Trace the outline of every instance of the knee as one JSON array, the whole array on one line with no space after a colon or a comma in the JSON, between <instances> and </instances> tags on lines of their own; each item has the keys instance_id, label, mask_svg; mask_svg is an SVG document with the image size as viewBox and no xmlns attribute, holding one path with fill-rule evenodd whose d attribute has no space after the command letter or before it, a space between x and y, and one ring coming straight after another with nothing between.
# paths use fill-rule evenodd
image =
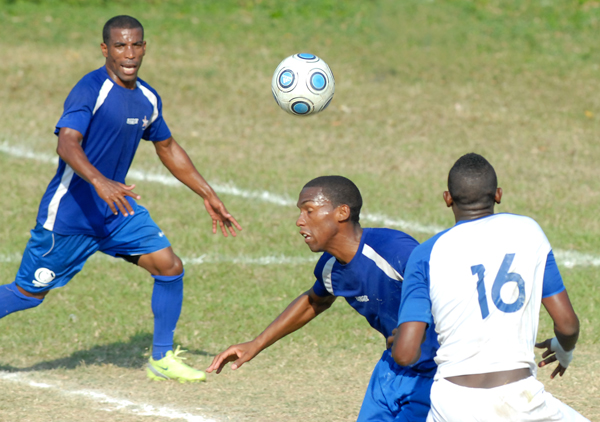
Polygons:
<instances>
[{"instance_id":1,"label":"knee","mask_svg":"<svg viewBox=\"0 0 600 422\"><path fill-rule=\"evenodd\" d=\"M43 300L45 297L49 292L49 290L47 291L35 293L29 292L24 289L20 286L18 286L15 282L15 286L21 294L25 296L30 297L41 300Z\"/></svg>"},{"instance_id":2,"label":"knee","mask_svg":"<svg viewBox=\"0 0 600 422\"><path fill-rule=\"evenodd\" d=\"M181 260L178 256L173 253L171 253L169 257L164 259L159 262L156 268L158 273L153 275L168 276L175 276L181 274L183 271L183 264Z\"/></svg>"},{"instance_id":3,"label":"knee","mask_svg":"<svg viewBox=\"0 0 600 422\"><path fill-rule=\"evenodd\" d=\"M177 255L173 254L173 257L172 264L167 273L163 274L166 275L173 276L181 274L183 271L183 264L181 260Z\"/></svg>"},{"instance_id":4,"label":"knee","mask_svg":"<svg viewBox=\"0 0 600 422\"><path fill-rule=\"evenodd\" d=\"M139 266L147 270L152 276L173 276L181 274L183 271L183 264L180 258L174 253L170 247L160 251L141 256L138 262Z\"/></svg>"}]
</instances>

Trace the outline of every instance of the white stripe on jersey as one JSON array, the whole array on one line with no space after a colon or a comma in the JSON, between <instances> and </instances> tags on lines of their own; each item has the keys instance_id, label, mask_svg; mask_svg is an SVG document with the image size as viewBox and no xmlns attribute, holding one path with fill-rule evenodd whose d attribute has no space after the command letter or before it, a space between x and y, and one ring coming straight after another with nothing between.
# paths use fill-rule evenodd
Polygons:
<instances>
[{"instance_id":1,"label":"white stripe on jersey","mask_svg":"<svg viewBox=\"0 0 600 422\"><path fill-rule=\"evenodd\" d=\"M63 196L67 193L69 185L73 177L74 173L73 169L67 164L62 176L60 184L52 198L49 204L48 209L48 213L47 218L43 226L47 230L52 231L54 226L57 214L59 204Z\"/></svg>"},{"instance_id":2,"label":"white stripe on jersey","mask_svg":"<svg viewBox=\"0 0 600 422\"><path fill-rule=\"evenodd\" d=\"M142 92L148 99L153 106L153 113L150 119L148 126L154 122L157 119L158 115L158 100L155 94L152 93L149 89L142 85L141 85L139 81L137 81L137 86L140 88Z\"/></svg>"},{"instance_id":3,"label":"white stripe on jersey","mask_svg":"<svg viewBox=\"0 0 600 422\"><path fill-rule=\"evenodd\" d=\"M336 257L331 257L327 262L324 267L323 269L322 276L323 282L326 289L331 295L335 295L334 294L332 286L332 268L336 261Z\"/></svg>"},{"instance_id":4,"label":"white stripe on jersey","mask_svg":"<svg viewBox=\"0 0 600 422\"><path fill-rule=\"evenodd\" d=\"M111 80L107 79L106 79L101 88L98 94L97 100L94 108L92 114L94 115L101 105L103 104L114 84Z\"/></svg>"},{"instance_id":5,"label":"white stripe on jersey","mask_svg":"<svg viewBox=\"0 0 600 422\"><path fill-rule=\"evenodd\" d=\"M56 220L59 204L64 195L67 193L69 186L74 175L74 171L67 163L64 172L61 178L60 184L53 196L48 206L48 211L47 218L43 226L46 229L52 231ZM106 79L99 91L98 95L92 114L94 115L98 109L102 106L114 84L111 80Z\"/></svg>"},{"instance_id":6,"label":"white stripe on jersey","mask_svg":"<svg viewBox=\"0 0 600 422\"><path fill-rule=\"evenodd\" d=\"M363 255L374 261L378 268L379 268L389 277L398 281L402 281L403 277L382 257L372 248L369 245L365 244L363 248Z\"/></svg>"}]
</instances>

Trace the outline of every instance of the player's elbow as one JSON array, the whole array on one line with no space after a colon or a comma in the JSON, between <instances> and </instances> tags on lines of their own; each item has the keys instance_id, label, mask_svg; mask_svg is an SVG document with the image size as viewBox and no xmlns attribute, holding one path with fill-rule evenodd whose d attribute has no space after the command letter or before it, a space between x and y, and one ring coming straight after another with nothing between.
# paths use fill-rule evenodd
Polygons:
<instances>
[{"instance_id":1,"label":"player's elbow","mask_svg":"<svg viewBox=\"0 0 600 422\"><path fill-rule=\"evenodd\" d=\"M567 315L559 320L554 322L554 327L555 333L558 333L564 336L574 337L579 335L580 325L579 320L576 314L572 313L571 315Z\"/></svg>"},{"instance_id":2,"label":"player's elbow","mask_svg":"<svg viewBox=\"0 0 600 422\"><path fill-rule=\"evenodd\" d=\"M394 342L392 346L392 356L397 364L403 366L408 366L417 362L421 356L421 345L425 337L425 332L427 325L425 322L415 321L405 322L399 325L394 338Z\"/></svg>"},{"instance_id":3,"label":"player's elbow","mask_svg":"<svg viewBox=\"0 0 600 422\"><path fill-rule=\"evenodd\" d=\"M59 142L57 148L56 147L56 152L61 159L65 160L65 158L68 152L68 149L64 144Z\"/></svg>"},{"instance_id":4,"label":"player's elbow","mask_svg":"<svg viewBox=\"0 0 600 422\"><path fill-rule=\"evenodd\" d=\"M318 304L314 304L313 307L315 314L318 315L323 312L330 308L333 302L334 301L327 301Z\"/></svg>"},{"instance_id":5,"label":"player's elbow","mask_svg":"<svg viewBox=\"0 0 600 422\"><path fill-rule=\"evenodd\" d=\"M313 309L316 315L318 315L331 307L336 298L335 296L327 296L323 297L316 295L312 289L304 293L307 295L308 301L310 305Z\"/></svg>"},{"instance_id":6,"label":"player's elbow","mask_svg":"<svg viewBox=\"0 0 600 422\"><path fill-rule=\"evenodd\" d=\"M408 366L415 363L419 357L419 349L414 350L413 348L409 348L406 344L395 342L392 347L392 356L394 360L398 365L403 366Z\"/></svg>"}]
</instances>

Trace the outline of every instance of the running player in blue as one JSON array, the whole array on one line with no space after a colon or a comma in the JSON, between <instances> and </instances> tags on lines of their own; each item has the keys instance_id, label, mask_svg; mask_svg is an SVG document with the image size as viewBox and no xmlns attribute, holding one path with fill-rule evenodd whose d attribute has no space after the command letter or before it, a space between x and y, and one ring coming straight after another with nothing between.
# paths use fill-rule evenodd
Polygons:
<instances>
[{"instance_id":1,"label":"running player in blue","mask_svg":"<svg viewBox=\"0 0 600 422\"><path fill-rule=\"evenodd\" d=\"M404 365L417 361L423 336L433 335L425 327L435 324L440 346L435 358L438 366L431 392L431 409L427 420L436 422L515 421L588 421L584 417L545 391L543 384L535 378L534 346L546 349L539 367L558 361L550 377L564 374L570 362L579 334L579 321L572 307L549 242L539 225L531 218L519 215L494 212L495 204L501 201L502 189L498 187L495 170L484 157L470 152L457 160L448 175L448 189L443 196L446 204L454 213L456 225L426 241L415 249L407 265L397 331L393 347L393 359ZM552 318L556 337L535 345L542 303Z\"/></svg>"},{"instance_id":2,"label":"running player in blue","mask_svg":"<svg viewBox=\"0 0 600 422\"><path fill-rule=\"evenodd\" d=\"M301 212L296 224L312 252L323 252L314 270L316 280L312 288L297 298L253 341L232 346L215 357L207 372L220 372L227 363L233 361L231 368L235 370L281 338L297 330L331 306L337 296L344 297L350 306L366 318L370 325L384 336L390 347L399 308L404 270L409 256L419 242L401 231L382 228L360 228L359 217L362 201L358 188L349 180L340 176L323 176L310 181L301 191L297 205ZM410 367L401 367L394 362L389 349L385 350L373 373L358 417L358 421L425 421L429 408L430 387L436 368L433 358L438 346L433 325L428 332L428 339L421 347L421 358Z\"/></svg>"},{"instance_id":3,"label":"running player in blue","mask_svg":"<svg viewBox=\"0 0 600 422\"><path fill-rule=\"evenodd\" d=\"M54 130L58 140L57 152L60 158L57 173L51 181L41 201L36 226L32 231L15 281L0 287L0 318L15 312L39 306L50 290L66 285L81 269L88 258L97 251L126 260L147 270L155 280L151 303L154 319L154 332L152 354L147 367L148 377L155 380L176 379L182 382L206 380L205 373L183 364L173 349L174 332L182 307L184 270L181 260L175 255L167 238L151 218L147 210L135 201L141 197L133 191L135 185L126 185L125 178L141 139L152 142L160 159L173 175L202 198L206 209L212 219L213 234L219 225L224 236L236 235L235 228L242 229L227 210L214 191L198 172L186 153L174 139L162 115L161 99L155 90L137 76L145 53L144 29L138 20L129 16L115 16L104 25L101 50L106 60L104 66L84 76L75 86L65 101L64 111Z\"/></svg>"}]
</instances>

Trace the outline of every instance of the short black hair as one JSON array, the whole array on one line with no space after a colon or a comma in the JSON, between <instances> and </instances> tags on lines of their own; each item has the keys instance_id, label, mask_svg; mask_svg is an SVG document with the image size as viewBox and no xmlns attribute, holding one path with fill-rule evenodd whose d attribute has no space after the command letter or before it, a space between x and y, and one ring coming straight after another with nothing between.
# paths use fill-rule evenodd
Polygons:
<instances>
[{"instance_id":1,"label":"short black hair","mask_svg":"<svg viewBox=\"0 0 600 422\"><path fill-rule=\"evenodd\" d=\"M448 176L448 190L454 202L458 208L463 210L485 208L494 205L496 191L498 186L496 172L490 163L481 155L474 153L468 153L459 158L455 163L451 169Z\"/></svg>"},{"instance_id":2,"label":"short black hair","mask_svg":"<svg viewBox=\"0 0 600 422\"><path fill-rule=\"evenodd\" d=\"M108 44L110 40L111 31L113 28L126 29L141 29L142 33L142 40L144 37L144 29L141 23L136 19L130 16L126 15L120 15L112 18L107 21L103 28L102 36L104 44Z\"/></svg>"},{"instance_id":3,"label":"short black hair","mask_svg":"<svg viewBox=\"0 0 600 422\"><path fill-rule=\"evenodd\" d=\"M324 196L329 200L334 208L340 205L347 205L350 209L350 220L354 223L358 223L360 218L360 212L362 205L362 197L358 188L352 181L342 176L334 175L317 177L305 184L304 188L316 187L320 187Z\"/></svg>"}]
</instances>

